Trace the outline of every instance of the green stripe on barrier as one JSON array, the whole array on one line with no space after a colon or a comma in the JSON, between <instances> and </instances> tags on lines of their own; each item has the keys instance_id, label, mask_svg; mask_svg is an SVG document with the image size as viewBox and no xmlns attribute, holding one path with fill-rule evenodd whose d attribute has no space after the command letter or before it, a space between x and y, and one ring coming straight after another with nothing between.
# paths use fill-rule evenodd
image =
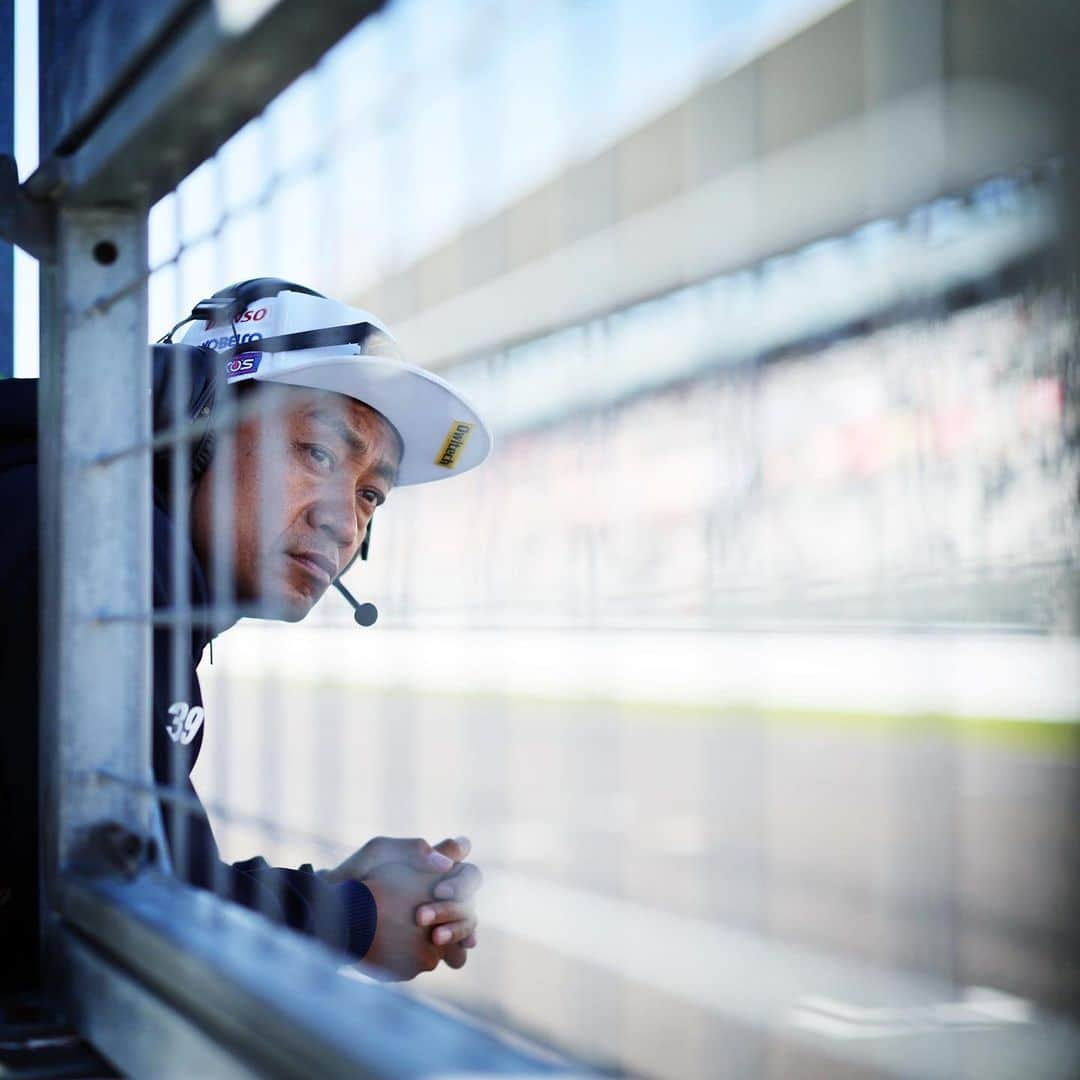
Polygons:
<instances>
[{"instance_id":1,"label":"green stripe on barrier","mask_svg":"<svg viewBox=\"0 0 1080 1080\"><path fill-rule=\"evenodd\" d=\"M670 703L623 703L611 701L595 703L645 717L663 713L671 720L702 723L755 720L778 725L839 730L868 735L907 736L948 734L960 740L987 742L1067 756L1080 756L1080 717L1069 720L1051 720L1042 718L984 717L967 717L939 713L895 714L853 710L838 710L754 705L750 703L717 705ZM572 704L583 705L590 703L582 701Z\"/></svg>"}]
</instances>

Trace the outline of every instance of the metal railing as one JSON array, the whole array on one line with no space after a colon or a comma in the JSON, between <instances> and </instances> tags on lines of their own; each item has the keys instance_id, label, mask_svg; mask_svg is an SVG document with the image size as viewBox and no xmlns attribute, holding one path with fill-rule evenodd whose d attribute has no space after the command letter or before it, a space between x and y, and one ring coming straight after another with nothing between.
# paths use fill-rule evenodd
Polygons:
<instances>
[{"instance_id":1,"label":"metal railing","mask_svg":"<svg viewBox=\"0 0 1080 1080\"><path fill-rule=\"evenodd\" d=\"M264 6L204 1L149 5L134 2L41 7L43 164L22 190L9 189L9 235L43 260L42 333L39 430L42 489L42 693L44 910L43 965L47 985L63 998L79 1030L118 1067L131 1075L419 1075L566 1071L565 1067L372 983L345 980L338 971L346 958L171 876L170 863L185 863L186 774L163 788L150 772L153 629L164 621L172 647L175 696L194 619L186 578L188 476L192 425L176 424L154 444L169 448L176 528L171 574L172 607L155 611L152 603L151 380L147 348L148 210L378 4L281 2ZM162 830L161 806L177 809L172 849ZM225 410L218 449L227 458L231 420ZM189 375L177 373L174 406L186 398ZM229 499L227 482L214 498Z\"/></svg>"},{"instance_id":2,"label":"metal railing","mask_svg":"<svg viewBox=\"0 0 1080 1080\"><path fill-rule=\"evenodd\" d=\"M21 188L8 176L0 229L43 262L40 430L46 976L80 1031L126 1074L451 1076L572 1070L541 1043L631 1074L763 1076L840 1069L860 1076L1071 1075L1080 1036L1070 1021L1073 880L1062 840L1073 821L1077 771L1076 284L1058 272L1068 247L1074 149L1042 99L979 81L1003 31L979 4L802 3L784 41L766 24L758 55L727 47L714 5L462 4L205 0L72 4L41 4L43 164ZM387 604L377 632L359 631L336 595L302 627L269 627L270 608L236 597L237 434L259 425L252 461L267 471L287 420L263 397L224 390L211 420L185 414L193 375L179 352L162 419L152 416L147 344L227 282L269 273L296 279L373 310L492 414L502 451L477 475L393 494L354 592ZM465 973L439 971L401 992L367 981L339 950L275 926L284 893L242 907L184 880L203 811L223 857L202 883L220 887L229 860L258 851L282 865L337 861L373 832L482 834L484 942ZM670 27L710 45L682 51L629 126L583 131L628 69L651 76L670 64ZM207 606L185 573L193 536L192 460L205 436L216 439L208 496ZM176 749L207 736L191 789L185 761L154 773L148 716L164 685L177 711ZM189 696L190 659L216 627L240 620L200 664L206 711ZM271 484L257 508L262 530L275 521L285 496ZM562 149L543 174L531 154L545 134ZM1052 22L1029 21L1043 49Z\"/></svg>"}]
</instances>

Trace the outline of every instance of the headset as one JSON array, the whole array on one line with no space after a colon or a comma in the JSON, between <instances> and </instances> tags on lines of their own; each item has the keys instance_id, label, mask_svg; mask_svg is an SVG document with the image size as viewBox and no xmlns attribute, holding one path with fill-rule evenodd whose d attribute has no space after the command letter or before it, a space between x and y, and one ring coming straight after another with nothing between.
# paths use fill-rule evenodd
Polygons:
<instances>
[{"instance_id":1,"label":"headset","mask_svg":"<svg viewBox=\"0 0 1080 1080\"><path fill-rule=\"evenodd\" d=\"M228 391L221 364L222 354L205 346L195 346L173 342L173 334L187 323L199 320L232 325L235 334L235 322L253 302L289 291L325 298L323 294L305 286L279 278L264 277L246 280L227 287L196 304L188 314L152 346L152 418L155 435L177 427L174 403L178 390L176 383L185 368L188 375L188 392L181 419L183 423L204 423L201 433L192 441L190 460L190 487L194 488L211 463L215 446L214 407ZM371 520L357 553L332 583L353 609L355 622L361 626L373 626L378 614L374 604L358 602L339 580L357 559L367 561L371 542ZM171 447L165 447L154 453L153 472L155 494L168 503L170 490Z\"/></svg>"}]
</instances>

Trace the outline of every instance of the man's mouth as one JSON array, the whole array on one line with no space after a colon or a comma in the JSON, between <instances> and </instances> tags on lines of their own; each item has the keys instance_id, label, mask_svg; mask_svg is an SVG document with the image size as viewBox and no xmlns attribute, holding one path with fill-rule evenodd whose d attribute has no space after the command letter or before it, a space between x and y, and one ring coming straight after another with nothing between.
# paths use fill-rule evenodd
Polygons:
<instances>
[{"instance_id":1,"label":"man's mouth","mask_svg":"<svg viewBox=\"0 0 1080 1080\"><path fill-rule=\"evenodd\" d=\"M326 557L316 552L302 552L300 553L290 553L289 557L293 560L310 576L326 587L330 585L337 571L336 564Z\"/></svg>"}]
</instances>

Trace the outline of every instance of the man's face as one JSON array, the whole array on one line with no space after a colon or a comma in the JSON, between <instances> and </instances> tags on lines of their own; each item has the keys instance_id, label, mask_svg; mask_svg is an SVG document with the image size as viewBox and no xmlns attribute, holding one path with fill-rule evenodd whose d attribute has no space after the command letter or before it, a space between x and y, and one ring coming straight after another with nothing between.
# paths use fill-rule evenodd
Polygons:
<instances>
[{"instance_id":1,"label":"man's face","mask_svg":"<svg viewBox=\"0 0 1080 1080\"><path fill-rule=\"evenodd\" d=\"M292 621L301 620L357 553L373 513L391 491L403 449L395 429L375 410L343 395L263 383L241 399L249 409L254 403L258 414L238 423L234 431L232 480L224 482L228 453L226 435L219 435L214 460L196 488L192 500L191 533L197 555L211 574L231 554L234 560L236 602L257 604L271 616ZM232 506L232 521L223 513L217 547L214 536L215 484L219 489L218 500Z\"/></svg>"}]
</instances>

